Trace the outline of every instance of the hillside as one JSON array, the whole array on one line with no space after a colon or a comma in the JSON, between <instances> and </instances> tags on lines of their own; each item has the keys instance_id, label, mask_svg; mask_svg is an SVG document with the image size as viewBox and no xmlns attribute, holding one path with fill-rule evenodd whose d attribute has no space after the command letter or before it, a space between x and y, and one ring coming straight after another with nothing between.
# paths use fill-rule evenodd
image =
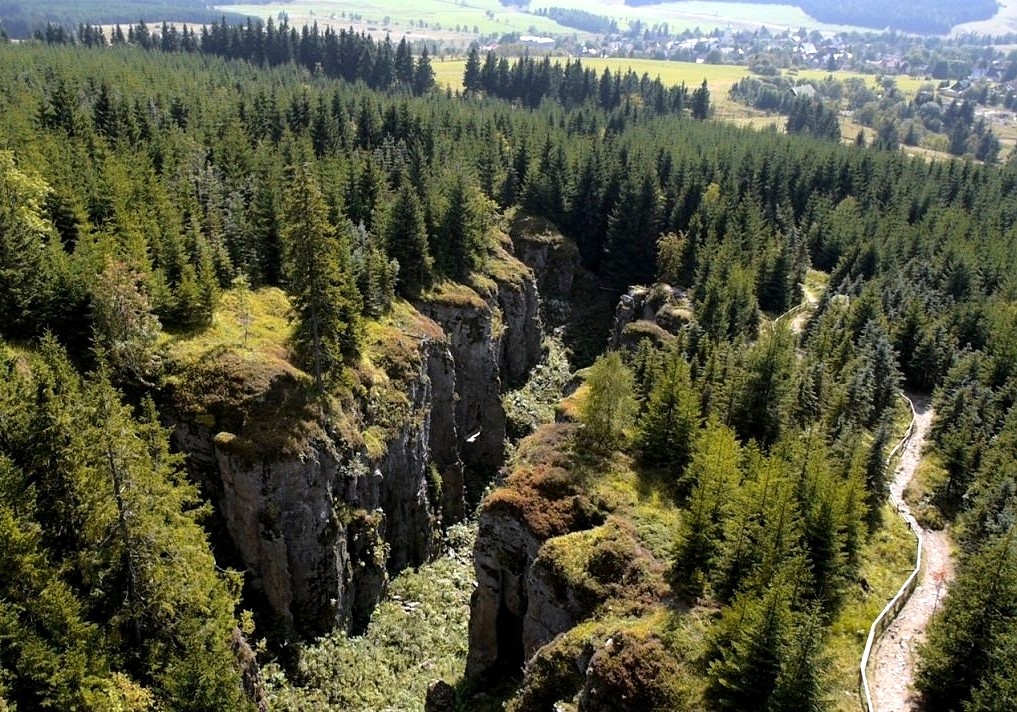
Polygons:
<instances>
[{"instance_id":1,"label":"hillside","mask_svg":"<svg viewBox=\"0 0 1017 712\"><path fill-rule=\"evenodd\" d=\"M853 2L839 2L835 0L799 0L788 4L798 6L816 20L826 23L870 28L878 30L892 30L920 34L948 34L953 27L959 24L989 19L997 12L997 3L992 0L977 0L973 2L961 2L957 0L931 0L920 5L904 0L892 2L878 2L874 0L865 0ZM625 5L640 6L662 4L657 0L625 0Z\"/></svg>"},{"instance_id":2,"label":"hillside","mask_svg":"<svg viewBox=\"0 0 1017 712\"><path fill-rule=\"evenodd\" d=\"M205 32L147 45L136 33L109 47L0 43L0 598L0 706L9 709L440 709L552 709L849 710L858 703L854 676L868 626L908 570L913 544L886 506L887 454L906 426L899 390L930 394L936 415L908 501L923 526L946 528L957 541L957 570L918 653L917 688L927 709L1005 709L1015 641L1017 551L1012 547L1017 199L1015 166L915 158L897 151L711 122L711 89L529 57L468 62L460 94L436 90L430 56L408 44L349 32L216 23Z\"/></svg>"}]
</instances>

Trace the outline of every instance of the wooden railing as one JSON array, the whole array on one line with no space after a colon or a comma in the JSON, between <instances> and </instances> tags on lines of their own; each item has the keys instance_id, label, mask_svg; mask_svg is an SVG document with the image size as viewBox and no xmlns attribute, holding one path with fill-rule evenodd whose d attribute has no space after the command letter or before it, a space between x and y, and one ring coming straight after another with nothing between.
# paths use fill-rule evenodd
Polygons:
<instances>
[{"instance_id":1,"label":"wooden railing","mask_svg":"<svg viewBox=\"0 0 1017 712\"><path fill-rule=\"evenodd\" d=\"M883 609L871 625L860 663L860 694L863 709L867 712L876 712L869 687L867 671L872 648L877 643L910 598L917 586L922 563L923 545L923 537L921 528L891 490L889 497L892 505L914 535L917 541L915 564L913 570L896 594ZM916 417L913 401L901 394L911 410L911 421L905 435L889 454L886 461L888 469L895 458L908 443L914 434Z\"/></svg>"},{"instance_id":2,"label":"wooden railing","mask_svg":"<svg viewBox=\"0 0 1017 712\"><path fill-rule=\"evenodd\" d=\"M807 309L812 305L807 301L802 301L802 302L792 307L773 319L772 324L774 327L780 320L796 314L801 311Z\"/></svg>"}]
</instances>

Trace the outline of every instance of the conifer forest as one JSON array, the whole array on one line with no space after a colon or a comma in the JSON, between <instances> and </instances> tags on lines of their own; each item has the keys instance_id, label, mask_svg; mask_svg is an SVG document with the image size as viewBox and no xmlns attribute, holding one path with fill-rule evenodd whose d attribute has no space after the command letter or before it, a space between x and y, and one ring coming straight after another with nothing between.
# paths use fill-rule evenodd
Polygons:
<instances>
[{"instance_id":1,"label":"conifer forest","mask_svg":"<svg viewBox=\"0 0 1017 712\"><path fill-rule=\"evenodd\" d=\"M841 142L837 129L785 133L716 122L710 84L669 86L643 73L588 69L583 60L471 50L459 86L438 86L427 46L345 30L202 18L203 25L98 27L0 44L0 710L517 710L857 711L860 661L870 626L913 569L916 541L887 500L914 405L932 421L913 444L917 466L901 497L921 529L950 538L951 577L936 582L934 611L909 664L910 710L1013 711L1017 691L1017 161L986 163ZM889 684L874 667L869 686Z\"/></svg>"}]
</instances>

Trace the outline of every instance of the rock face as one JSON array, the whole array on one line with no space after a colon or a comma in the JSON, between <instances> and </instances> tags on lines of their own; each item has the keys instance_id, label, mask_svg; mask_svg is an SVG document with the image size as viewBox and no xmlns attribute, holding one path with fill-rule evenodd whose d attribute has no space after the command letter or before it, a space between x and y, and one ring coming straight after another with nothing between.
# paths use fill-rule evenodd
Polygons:
<instances>
[{"instance_id":1,"label":"rock face","mask_svg":"<svg viewBox=\"0 0 1017 712\"><path fill-rule=\"evenodd\" d=\"M681 709L669 692L678 673L667 667L675 655L649 634L654 626L635 623L675 609L666 560L659 556L670 547L651 534L666 520L665 531L679 518L665 495L658 510L647 519L645 482L619 458L591 453L580 428L571 422L545 425L520 442L503 485L489 494L482 504L474 557L477 585L471 600L467 676L478 683L524 674L509 707L513 709L557 709L560 702L586 710L629 709ZM655 671L669 670L667 678L656 682Z\"/></svg>"},{"instance_id":2,"label":"rock face","mask_svg":"<svg viewBox=\"0 0 1017 712\"><path fill-rule=\"evenodd\" d=\"M273 452L261 451L244 438L245 429L225 412L214 418L214 426L188 419L179 420L172 434L175 447L188 454L189 472L209 490L234 545L257 587L284 626L310 634L322 634L337 626L350 626L366 620L387 580L384 551L386 523L382 492L393 493L406 487L394 472L388 483L382 468L390 462L370 463L340 438L315 428L301 435L296 449ZM399 442L409 450L402 454L389 453L385 459L409 462L420 449L420 434L411 430L400 434ZM270 394L295 389L285 376L276 376ZM426 498L412 498L412 505L424 510L412 518L418 522L430 511ZM399 555L405 558L411 546L405 545Z\"/></svg>"},{"instance_id":3,"label":"rock face","mask_svg":"<svg viewBox=\"0 0 1017 712\"><path fill-rule=\"evenodd\" d=\"M457 434L456 445L466 468L493 472L502 460L505 429L505 418L500 402L501 387L500 368L500 335L494 332L494 312L486 302L451 304L442 301L422 304L420 310L440 325L447 336L453 360L455 389L454 412Z\"/></svg>"},{"instance_id":4,"label":"rock face","mask_svg":"<svg viewBox=\"0 0 1017 712\"><path fill-rule=\"evenodd\" d=\"M484 476L492 475L503 463L506 420L500 397L503 390L521 385L529 372L540 360L542 332L536 284L531 272L509 255L503 254L500 259L510 267L509 276L496 278L494 287L484 296L472 290L450 296L439 295L420 304L419 310L440 325L448 340L454 366L455 398L455 422L458 433L458 448L465 467Z\"/></svg>"},{"instance_id":5,"label":"rock face","mask_svg":"<svg viewBox=\"0 0 1017 712\"><path fill-rule=\"evenodd\" d=\"M616 348L634 345L640 338L651 338L659 342L667 341L685 325L694 319L691 303L683 290L659 282L651 287L637 286L630 287L627 293L622 295L617 305L610 340L610 347Z\"/></svg>"},{"instance_id":6,"label":"rock face","mask_svg":"<svg viewBox=\"0 0 1017 712\"><path fill-rule=\"evenodd\" d=\"M443 340L438 347L430 351L427 363L427 374L432 390L431 425L429 442L430 454L441 483L441 511L444 522L460 521L465 515L465 509L463 465L459 443L459 427L456 416L456 365L447 343Z\"/></svg>"},{"instance_id":7,"label":"rock face","mask_svg":"<svg viewBox=\"0 0 1017 712\"><path fill-rule=\"evenodd\" d=\"M319 635L338 627L358 631L366 624L392 572L425 562L434 552L442 523L461 519L465 512L464 470L493 474L502 462L505 418L500 399L503 385L520 383L539 360L541 335L537 289L531 272L504 252L497 263L503 269L483 298L468 288L470 299L433 299L420 307L434 322L406 308L408 324L396 324L371 347L374 371L357 375L358 387L329 413L322 412L305 376L284 361L268 358L252 367L250 354L226 351L209 355L208 362L177 375L165 394L172 420L174 447L188 455L189 474L208 491L253 586L261 591L282 626L302 634Z\"/></svg>"},{"instance_id":8,"label":"rock face","mask_svg":"<svg viewBox=\"0 0 1017 712\"><path fill-rule=\"evenodd\" d=\"M542 218L524 215L515 218L509 230L515 255L537 276L537 288L541 296L541 316L546 326L551 329L565 326L571 315L570 298L576 273L579 266L579 252L574 243L562 236L553 224Z\"/></svg>"},{"instance_id":9,"label":"rock face","mask_svg":"<svg viewBox=\"0 0 1017 712\"><path fill-rule=\"evenodd\" d=\"M467 676L477 678L501 671L517 672L536 650L575 624L590 612L590 605L565 586L553 565L542 553L547 541L570 532L584 530L603 522L602 512L587 499L568 471L570 464L557 452L562 442L572 437L572 426L560 424L545 427L521 443L514 470L504 486L484 500L473 558L478 583L471 601Z\"/></svg>"},{"instance_id":10,"label":"rock face","mask_svg":"<svg viewBox=\"0 0 1017 712\"><path fill-rule=\"evenodd\" d=\"M529 595L526 589L530 568L543 542L521 521L510 513L489 512L483 514L480 521L474 558L477 585L471 601L471 621L469 631L469 653L467 676L476 677L498 669L519 670L527 656L523 641L527 638L523 628L528 612Z\"/></svg>"}]
</instances>

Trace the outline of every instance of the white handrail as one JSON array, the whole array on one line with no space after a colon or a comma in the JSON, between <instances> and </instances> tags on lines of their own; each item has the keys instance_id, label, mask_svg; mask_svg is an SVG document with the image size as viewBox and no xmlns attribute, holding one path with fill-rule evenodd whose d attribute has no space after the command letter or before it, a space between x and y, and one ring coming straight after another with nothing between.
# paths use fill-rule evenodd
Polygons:
<instances>
[{"instance_id":1,"label":"white handrail","mask_svg":"<svg viewBox=\"0 0 1017 712\"><path fill-rule=\"evenodd\" d=\"M899 590L872 623L860 663L860 686L863 709L867 712L876 712L869 689L867 671L870 656L873 645L878 640L893 621L907 602L917 586L918 578L922 564L923 540L922 530L912 516L904 510L902 504L891 490L889 497L891 503L917 539L916 556L914 568ZM914 433L916 422L916 414L913 402L901 392L900 396L909 404L912 416L909 426L903 438L891 451L886 460L887 467L896 455L907 445Z\"/></svg>"}]
</instances>

